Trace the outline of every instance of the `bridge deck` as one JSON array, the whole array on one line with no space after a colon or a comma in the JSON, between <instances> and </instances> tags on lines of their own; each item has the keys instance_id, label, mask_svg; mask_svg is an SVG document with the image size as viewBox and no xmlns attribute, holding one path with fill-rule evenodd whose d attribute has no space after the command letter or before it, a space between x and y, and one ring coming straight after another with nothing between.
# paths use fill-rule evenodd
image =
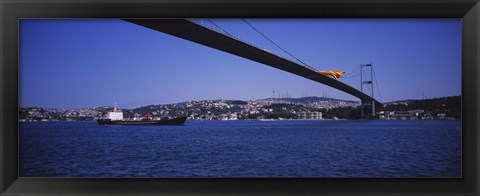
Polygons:
<instances>
[{"instance_id":1,"label":"bridge deck","mask_svg":"<svg viewBox=\"0 0 480 196\"><path fill-rule=\"evenodd\" d=\"M229 53L239 56L282 70L295 74L326 85L350 94L366 102L369 101L373 101L371 97L364 93L335 79L325 76L296 63L268 52L239 40L220 33L184 19L123 19L126 21L145 27L197 43ZM381 104L376 99L376 104Z\"/></svg>"}]
</instances>

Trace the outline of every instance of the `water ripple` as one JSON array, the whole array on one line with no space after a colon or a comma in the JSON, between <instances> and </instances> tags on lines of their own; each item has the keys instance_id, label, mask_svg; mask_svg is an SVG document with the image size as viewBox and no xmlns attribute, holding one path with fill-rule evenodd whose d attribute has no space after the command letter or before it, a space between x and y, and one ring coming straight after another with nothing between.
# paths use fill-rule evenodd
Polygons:
<instances>
[{"instance_id":1,"label":"water ripple","mask_svg":"<svg viewBox=\"0 0 480 196\"><path fill-rule=\"evenodd\" d=\"M461 128L460 121L274 121L270 122L252 121L189 121L186 126L98 126L93 122L41 122L20 124L20 176L97 177L461 177Z\"/></svg>"}]
</instances>

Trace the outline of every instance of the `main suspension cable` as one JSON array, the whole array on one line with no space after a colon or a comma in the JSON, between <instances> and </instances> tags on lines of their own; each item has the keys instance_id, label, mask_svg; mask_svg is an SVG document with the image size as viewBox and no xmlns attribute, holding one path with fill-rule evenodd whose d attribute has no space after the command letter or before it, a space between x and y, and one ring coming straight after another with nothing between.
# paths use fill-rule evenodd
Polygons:
<instances>
[{"instance_id":1,"label":"main suspension cable","mask_svg":"<svg viewBox=\"0 0 480 196\"><path fill-rule=\"evenodd\" d=\"M359 75L359 73L354 75L355 76L349 76L352 74L357 73L356 70L361 68L357 67L355 68L350 69L352 70L346 71L345 70L345 74L341 77L344 78L348 78L355 77Z\"/></svg>"},{"instance_id":2,"label":"main suspension cable","mask_svg":"<svg viewBox=\"0 0 480 196\"><path fill-rule=\"evenodd\" d=\"M281 47L272 40L270 39L264 34L257 29L246 20L244 19L242 19L242 20L258 33L281 50L304 65L305 66L313 70L317 70L315 69L299 59Z\"/></svg>"},{"instance_id":3,"label":"main suspension cable","mask_svg":"<svg viewBox=\"0 0 480 196\"><path fill-rule=\"evenodd\" d=\"M229 33L218 25L209 19L206 20L208 21L218 28L231 37L235 37Z\"/></svg>"},{"instance_id":4,"label":"main suspension cable","mask_svg":"<svg viewBox=\"0 0 480 196\"><path fill-rule=\"evenodd\" d=\"M373 73L375 81L377 87L377 91L381 102L383 102L379 89L376 75L375 71L372 66L373 72Z\"/></svg>"},{"instance_id":5,"label":"main suspension cable","mask_svg":"<svg viewBox=\"0 0 480 196\"><path fill-rule=\"evenodd\" d=\"M343 76L341 77L346 79L347 78L353 78L358 76L361 74L357 73L359 74L356 74L352 76Z\"/></svg>"}]
</instances>

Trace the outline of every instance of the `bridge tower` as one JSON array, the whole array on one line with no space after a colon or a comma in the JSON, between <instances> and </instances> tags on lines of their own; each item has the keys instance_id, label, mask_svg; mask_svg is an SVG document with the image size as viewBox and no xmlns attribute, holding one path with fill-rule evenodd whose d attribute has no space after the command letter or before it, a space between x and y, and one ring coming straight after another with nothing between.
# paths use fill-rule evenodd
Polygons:
<instances>
[{"instance_id":1,"label":"bridge tower","mask_svg":"<svg viewBox=\"0 0 480 196\"><path fill-rule=\"evenodd\" d=\"M363 87L364 85L371 86L371 94L372 100L371 104L372 108L372 117L376 116L375 115L375 105L374 94L373 75L373 70L372 63L368 64L360 64L360 77L361 83L360 88L362 93L363 91ZM364 118L365 116L364 110L365 102L367 100L361 100L361 117ZM366 78L363 78L364 69L370 69L370 78L368 78L365 76Z\"/></svg>"}]
</instances>

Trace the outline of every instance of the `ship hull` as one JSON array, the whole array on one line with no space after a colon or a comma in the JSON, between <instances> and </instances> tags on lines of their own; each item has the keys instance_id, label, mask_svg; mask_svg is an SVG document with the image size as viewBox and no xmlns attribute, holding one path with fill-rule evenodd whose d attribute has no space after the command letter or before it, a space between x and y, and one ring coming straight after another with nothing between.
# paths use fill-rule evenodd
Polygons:
<instances>
[{"instance_id":1,"label":"ship hull","mask_svg":"<svg viewBox=\"0 0 480 196\"><path fill-rule=\"evenodd\" d=\"M184 125L185 121L186 121L187 117L177 117L179 118L175 118L167 120L144 120L140 121L130 120L122 120L114 121L106 119L98 119L97 121L98 125Z\"/></svg>"}]
</instances>

